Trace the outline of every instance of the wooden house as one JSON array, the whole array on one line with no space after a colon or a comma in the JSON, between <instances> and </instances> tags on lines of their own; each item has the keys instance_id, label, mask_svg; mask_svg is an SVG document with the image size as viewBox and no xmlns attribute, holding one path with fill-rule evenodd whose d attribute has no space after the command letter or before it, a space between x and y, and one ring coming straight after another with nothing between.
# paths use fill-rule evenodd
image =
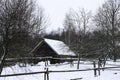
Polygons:
<instances>
[{"instance_id":1,"label":"wooden house","mask_svg":"<svg viewBox=\"0 0 120 80\"><path fill-rule=\"evenodd\" d=\"M64 42L57 40L47 39L43 39L40 43L39 42L37 46L35 46L35 47L31 52L30 54L34 55L36 57L51 57L55 60L51 61L53 60L50 61L53 62L53 63L57 61L53 58L67 58L74 57L77 55L71 50L70 49ZM58 62L58 59L57 60Z\"/></svg>"}]
</instances>

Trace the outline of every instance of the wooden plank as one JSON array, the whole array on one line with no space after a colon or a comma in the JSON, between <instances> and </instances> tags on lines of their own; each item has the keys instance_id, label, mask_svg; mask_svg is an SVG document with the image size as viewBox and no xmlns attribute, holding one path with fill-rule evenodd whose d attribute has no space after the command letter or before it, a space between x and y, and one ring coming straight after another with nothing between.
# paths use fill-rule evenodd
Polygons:
<instances>
[{"instance_id":1,"label":"wooden plank","mask_svg":"<svg viewBox=\"0 0 120 80\"><path fill-rule=\"evenodd\" d=\"M69 79L72 80L79 80L83 79L82 76L81 78Z\"/></svg>"},{"instance_id":2,"label":"wooden plank","mask_svg":"<svg viewBox=\"0 0 120 80\"><path fill-rule=\"evenodd\" d=\"M1 75L0 76L1 77L5 77L18 76L27 75L40 74L45 73L47 71L43 71L39 72L35 72L27 73L23 73L13 74Z\"/></svg>"}]
</instances>

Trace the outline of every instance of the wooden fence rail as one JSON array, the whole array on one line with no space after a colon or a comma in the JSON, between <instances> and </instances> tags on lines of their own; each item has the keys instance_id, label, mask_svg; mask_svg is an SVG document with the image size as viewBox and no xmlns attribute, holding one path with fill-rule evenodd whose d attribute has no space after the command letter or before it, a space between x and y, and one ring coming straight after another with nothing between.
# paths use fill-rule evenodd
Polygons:
<instances>
[{"instance_id":1,"label":"wooden fence rail","mask_svg":"<svg viewBox=\"0 0 120 80\"><path fill-rule=\"evenodd\" d=\"M45 62L45 69L44 71L36 72L25 73L11 74L4 75L0 75L0 77L6 77L19 76L27 75L40 74L44 74L44 80L49 80L49 74L52 73L59 73L72 72L86 71L90 71L93 70L94 74L94 76L97 76L97 71L99 76L100 74L100 70L103 69L107 69L120 68L120 66L114 67L103 67L101 68L99 64L97 68L96 64L98 64L98 60L97 62L92 60L93 62L94 63L90 63L88 64L93 64L93 68L83 69L71 70L67 70L55 71L49 70L46 66L48 66L48 61L47 63L48 59L69 59L68 60L72 59L77 60L77 58L60 58L46 57L38 57L37 59L47 59ZM17 60L18 59L12 58L10 59L5 59L9 61ZM34 57L32 58L33 57L29 58L27 57L23 59L35 59ZM24 58L19 58L22 59ZM79 63L78 62L78 64L79 64Z\"/></svg>"},{"instance_id":2,"label":"wooden fence rail","mask_svg":"<svg viewBox=\"0 0 120 80\"><path fill-rule=\"evenodd\" d=\"M0 75L0 77L6 77L17 76L30 75L37 74L50 73L55 73L68 72L73 72L86 71L96 70L101 69L107 69L116 68L120 68L120 67L105 67L103 68L95 68L87 69L73 70L68 70L54 71L48 70L39 72L35 72L25 73L11 74L4 75Z\"/></svg>"}]
</instances>

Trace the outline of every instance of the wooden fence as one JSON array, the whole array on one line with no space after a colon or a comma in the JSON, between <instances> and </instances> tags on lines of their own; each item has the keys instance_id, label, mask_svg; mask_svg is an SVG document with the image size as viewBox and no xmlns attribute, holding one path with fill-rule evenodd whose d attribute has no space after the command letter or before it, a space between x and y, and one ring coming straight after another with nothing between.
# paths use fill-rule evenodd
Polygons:
<instances>
[{"instance_id":1,"label":"wooden fence","mask_svg":"<svg viewBox=\"0 0 120 80\"><path fill-rule=\"evenodd\" d=\"M100 65L98 64L98 62L96 63L94 60L91 64L93 64L93 68L89 68L89 69L76 69L76 70L61 70L61 71L52 71L52 70L49 70L49 68L45 67L45 70L44 71L40 71L40 72L30 72L30 73L7 74L7 75L0 75L0 77L24 76L23 75L44 74L44 77L43 76L44 80L49 80L50 77L49 74L51 74L51 73L67 73L67 72L91 71L92 70L95 73L93 74L96 77L97 76L100 75L100 72L102 69L113 69L113 68L120 68L120 66L117 66L117 67L100 67ZM52 58L52 59L67 59L70 60L70 59L77 60L77 58L52 58L52 57L37 57L38 59L43 59L43 58L46 59L47 61L45 61L45 66L47 66L48 65L48 59L51 59ZM5 59L9 61L12 61L17 59L11 58L11 59ZM31 59L31 58L27 58L27 57L25 58L24 59ZM36 58L32 57L32 59L36 59ZM71 79L71 80L77 80L77 79ZM23 59L23 58L20 58L20 59ZM92 61L92 60L91 61Z\"/></svg>"},{"instance_id":2,"label":"wooden fence","mask_svg":"<svg viewBox=\"0 0 120 80\"><path fill-rule=\"evenodd\" d=\"M49 80L50 76L48 75L51 73L62 73L73 72L86 71L92 71L90 70L94 71L94 76L97 77L95 76L100 75L100 70L105 69L111 69L116 68L120 68L120 67L109 67L99 68L101 67L96 68L96 65L94 61L93 63L93 68L87 69L71 70L67 70L55 71L49 70L49 68L46 68L45 71L35 72L25 73L11 74L4 75L0 75L0 77L6 77L19 76L27 75L40 74L44 74L44 80ZM76 80L75 78L74 80ZM98 72L98 73L97 74L97 72Z\"/></svg>"}]
</instances>

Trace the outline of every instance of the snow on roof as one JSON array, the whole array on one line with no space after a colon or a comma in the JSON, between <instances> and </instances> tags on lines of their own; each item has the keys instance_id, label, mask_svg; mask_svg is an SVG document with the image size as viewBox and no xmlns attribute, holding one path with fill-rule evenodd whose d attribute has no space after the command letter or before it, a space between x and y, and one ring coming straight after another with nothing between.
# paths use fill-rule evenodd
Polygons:
<instances>
[{"instance_id":1,"label":"snow on roof","mask_svg":"<svg viewBox=\"0 0 120 80\"><path fill-rule=\"evenodd\" d=\"M44 39L44 40L56 53L60 55L68 55L75 56L75 53L69 49L69 47L65 44L64 43L64 42L57 40L48 39Z\"/></svg>"}]
</instances>

